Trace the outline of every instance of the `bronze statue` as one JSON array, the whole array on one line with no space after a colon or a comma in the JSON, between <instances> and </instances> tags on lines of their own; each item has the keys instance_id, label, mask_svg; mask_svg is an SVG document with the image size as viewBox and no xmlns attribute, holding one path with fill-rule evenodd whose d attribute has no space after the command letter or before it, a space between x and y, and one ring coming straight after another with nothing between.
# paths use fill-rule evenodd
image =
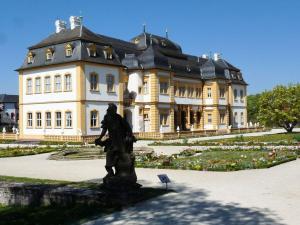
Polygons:
<instances>
[{"instance_id":1,"label":"bronze statue","mask_svg":"<svg viewBox=\"0 0 300 225\"><path fill-rule=\"evenodd\" d=\"M117 106L111 102L108 107L107 112L102 121L101 124L102 131L99 138L95 140L95 144L98 145L103 146L106 153L106 165L107 175L104 177L103 182L104 186L110 188L125 188L129 186L135 186L137 179L135 171L134 164L135 158L133 152L133 143L137 141L133 134L130 126L127 121L118 114L117 113ZM101 140L106 134L108 130L108 138L103 141Z\"/></svg>"}]
</instances>

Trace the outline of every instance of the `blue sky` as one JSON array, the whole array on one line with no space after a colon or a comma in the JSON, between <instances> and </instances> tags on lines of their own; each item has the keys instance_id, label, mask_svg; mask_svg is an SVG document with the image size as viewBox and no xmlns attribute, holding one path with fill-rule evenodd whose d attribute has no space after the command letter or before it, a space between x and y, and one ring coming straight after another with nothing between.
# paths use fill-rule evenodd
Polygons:
<instances>
[{"instance_id":1,"label":"blue sky","mask_svg":"<svg viewBox=\"0 0 300 225\"><path fill-rule=\"evenodd\" d=\"M254 0L242 1L238 0L210 1L196 0L174 1L140 1L130 0L124 1L120 0L100 1L57 0L45 1L25 0L21 1L12 0L8 1L1 1L0 28L0 93L18 94L18 81L17 74L14 70L21 65L27 52L27 47L38 42L55 31L54 22L58 17L68 21L69 15L82 15L84 19L84 25L93 31L102 34L128 40L142 31L142 24L146 23L148 32L163 36L167 27L169 31L169 38L182 46L184 52L195 55L200 55L211 52L220 52L224 58L242 70L244 77L249 84L248 92L252 94L260 92L266 89L270 89L277 84L285 84L299 82L300 48L300 1L294 0Z\"/></svg>"}]
</instances>

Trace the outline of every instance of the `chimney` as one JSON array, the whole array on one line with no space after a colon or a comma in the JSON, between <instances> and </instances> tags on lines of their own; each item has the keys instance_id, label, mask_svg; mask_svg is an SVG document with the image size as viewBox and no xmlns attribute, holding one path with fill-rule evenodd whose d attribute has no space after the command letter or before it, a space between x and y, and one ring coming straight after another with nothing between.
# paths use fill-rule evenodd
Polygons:
<instances>
[{"instance_id":1,"label":"chimney","mask_svg":"<svg viewBox=\"0 0 300 225\"><path fill-rule=\"evenodd\" d=\"M208 59L208 55L204 54L203 53L202 58L207 59Z\"/></svg>"},{"instance_id":2,"label":"chimney","mask_svg":"<svg viewBox=\"0 0 300 225\"><path fill-rule=\"evenodd\" d=\"M56 20L55 23L56 29L56 33L62 32L61 31L66 29L66 22L62 20Z\"/></svg>"},{"instance_id":3,"label":"chimney","mask_svg":"<svg viewBox=\"0 0 300 225\"><path fill-rule=\"evenodd\" d=\"M77 16L70 16L69 20L70 22L70 27L72 30L77 27L80 27L81 25L81 17Z\"/></svg>"},{"instance_id":4,"label":"chimney","mask_svg":"<svg viewBox=\"0 0 300 225\"><path fill-rule=\"evenodd\" d=\"M217 61L220 59L221 59L221 54L219 53L214 53L214 60Z\"/></svg>"}]
</instances>

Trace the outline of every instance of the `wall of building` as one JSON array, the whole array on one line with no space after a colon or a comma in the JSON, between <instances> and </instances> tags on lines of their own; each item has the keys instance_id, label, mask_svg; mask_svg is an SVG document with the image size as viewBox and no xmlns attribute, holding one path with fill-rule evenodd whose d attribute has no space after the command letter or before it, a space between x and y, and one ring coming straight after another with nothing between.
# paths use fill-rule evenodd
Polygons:
<instances>
[{"instance_id":1,"label":"wall of building","mask_svg":"<svg viewBox=\"0 0 300 225\"><path fill-rule=\"evenodd\" d=\"M77 118L76 102L62 102L58 103L53 103L49 104L45 103L37 104L23 105L23 115L22 119L24 134L27 138L34 138L35 136L48 135L81 135L81 131L76 127L78 126L76 118ZM68 111L72 112L72 128L66 128L65 117L65 112ZM62 126L58 128L55 126L55 112L62 112ZM51 128L46 128L45 117L45 112L51 112ZM39 128L36 127L36 112L40 112L42 116L42 126ZM33 126L29 128L27 125L27 113L33 113Z\"/></svg>"},{"instance_id":2,"label":"wall of building","mask_svg":"<svg viewBox=\"0 0 300 225\"><path fill-rule=\"evenodd\" d=\"M86 82L86 100L89 101L93 101L114 102L118 102L119 100L119 91L118 93L119 85L119 70L117 67L113 67L102 65L91 65L87 64L83 67L85 68L84 70ZM90 73L94 73L98 74L98 82L99 86L97 91L91 91L90 86ZM107 91L107 87L106 76L109 75L113 75L115 83L115 91L113 92L108 93Z\"/></svg>"}]
</instances>

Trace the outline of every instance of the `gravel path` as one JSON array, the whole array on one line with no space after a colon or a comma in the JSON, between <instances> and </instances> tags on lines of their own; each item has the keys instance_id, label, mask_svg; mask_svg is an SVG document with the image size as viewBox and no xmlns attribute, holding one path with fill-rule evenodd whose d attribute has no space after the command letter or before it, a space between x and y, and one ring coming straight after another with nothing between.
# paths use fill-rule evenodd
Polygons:
<instances>
[{"instance_id":1,"label":"gravel path","mask_svg":"<svg viewBox=\"0 0 300 225\"><path fill-rule=\"evenodd\" d=\"M159 187L163 186L158 181L157 174L165 173L169 176L172 182L171 186L176 192L139 204L135 206L88 223L85 225L116 224L207 224L219 225L228 224L232 225L281 224L298 225L300 220L300 212L299 208L300 202L300 159L268 169L249 170L234 172L209 172L174 170L142 169L137 169L138 181L145 186ZM0 159L0 174L4 175L75 181L90 180L98 180L105 175L104 160L72 161L54 161L46 160L49 154Z\"/></svg>"}]
</instances>

